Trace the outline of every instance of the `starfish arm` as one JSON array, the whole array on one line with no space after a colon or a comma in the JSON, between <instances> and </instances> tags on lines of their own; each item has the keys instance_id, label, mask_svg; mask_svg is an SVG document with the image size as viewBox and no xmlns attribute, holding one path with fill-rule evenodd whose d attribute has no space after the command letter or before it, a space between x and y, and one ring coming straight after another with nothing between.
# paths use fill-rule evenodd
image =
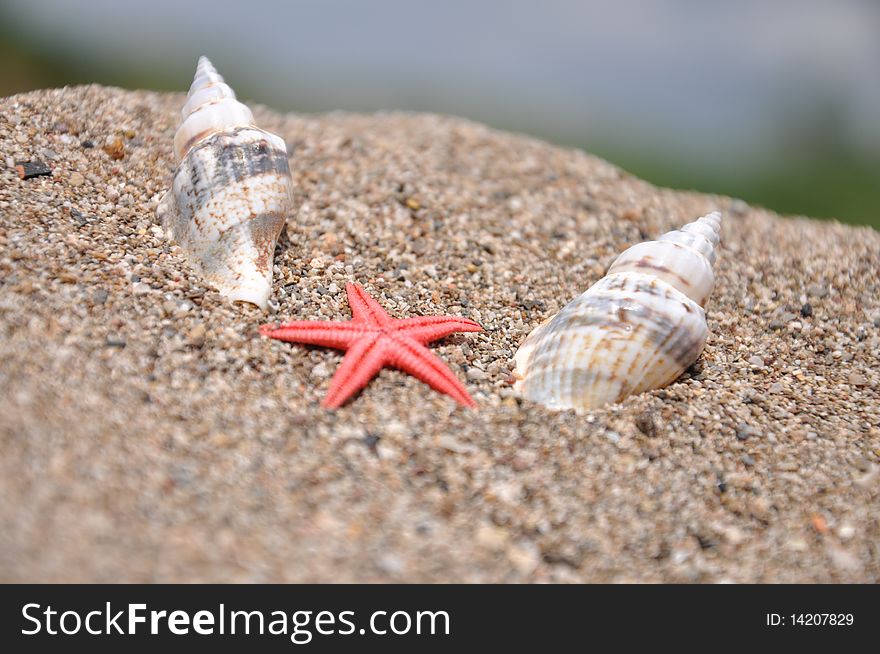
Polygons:
<instances>
[{"instance_id":1,"label":"starfish arm","mask_svg":"<svg viewBox=\"0 0 880 654\"><path fill-rule=\"evenodd\" d=\"M346 288L348 302L351 309L354 321L377 327L386 325L393 320L377 301L369 295L366 292L360 285L353 283L347 283Z\"/></svg>"},{"instance_id":2,"label":"starfish arm","mask_svg":"<svg viewBox=\"0 0 880 654\"><path fill-rule=\"evenodd\" d=\"M477 332L482 331L482 327L477 323L468 319L451 316L426 316L400 320L396 320L393 325L395 331L401 332L420 343L426 344L457 332Z\"/></svg>"},{"instance_id":3,"label":"starfish arm","mask_svg":"<svg viewBox=\"0 0 880 654\"><path fill-rule=\"evenodd\" d=\"M378 334L363 337L351 346L348 350L332 379L326 396L322 404L326 408L337 408L368 383L384 366L386 362L386 353L383 341Z\"/></svg>"},{"instance_id":4,"label":"starfish arm","mask_svg":"<svg viewBox=\"0 0 880 654\"><path fill-rule=\"evenodd\" d=\"M280 324L266 324L259 327L260 334L267 337L284 341L322 346L346 350L364 334L363 326L350 321L343 322L329 321L325 322L315 321L296 321Z\"/></svg>"},{"instance_id":5,"label":"starfish arm","mask_svg":"<svg viewBox=\"0 0 880 654\"><path fill-rule=\"evenodd\" d=\"M416 377L438 391L448 395L463 405L473 408L477 406L462 383L458 380L446 364L422 344L408 338L394 338L397 351L389 359L389 364L402 370Z\"/></svg>"}]
</instances>

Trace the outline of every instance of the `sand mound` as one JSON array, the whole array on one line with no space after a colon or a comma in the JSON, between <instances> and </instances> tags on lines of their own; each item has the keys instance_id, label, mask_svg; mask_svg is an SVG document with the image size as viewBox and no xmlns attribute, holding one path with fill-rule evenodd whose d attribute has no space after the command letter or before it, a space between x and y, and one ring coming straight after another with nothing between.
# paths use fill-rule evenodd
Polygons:
<instances>
[{"instance_id":1,"label":"sand mound","mask_svg":"<svg viewBox=\"0 0 880 654\"><path fill-rule=\"evenodd\" d=\"M783 218L727 198L659 190L592 156L452 118L409 114L298 116L256 111L260 125L282 134L289 146L298 208L276 250L275 315L226 304L192 274L152 221L154 208L172 172L171 143L182 96L89 87L34 92L0 101L0 581L879 581L880 563L880 233L836 224ZM673 386L582 416L550 412L515 398L509 384L513 353L528 331L596 280L620 250L716 208L726 213L715 291L708 305L710 340L700 362ZM464 410L411 377L386 369L353 401L335 413L318 408L341 353L260 339L257 326L272 319L348 319L344 282L359 281L396 317L447 312L478 320L486 333L454 335L434 346L480 404L479 412ZM15 161L43 160L53 174L20 180Z\"/></svg>"}]
</instances>

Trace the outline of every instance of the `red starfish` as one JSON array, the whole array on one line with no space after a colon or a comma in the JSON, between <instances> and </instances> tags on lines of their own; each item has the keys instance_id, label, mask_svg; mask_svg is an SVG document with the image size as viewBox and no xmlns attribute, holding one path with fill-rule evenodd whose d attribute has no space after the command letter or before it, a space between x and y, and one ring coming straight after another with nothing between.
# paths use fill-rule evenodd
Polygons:
<instances>
[{"instance_id":1,"label":"red starfish","mask_svg":"<svg viewBox=\"0 0 880 654\"><path fill-rule=\"evenodd\" d=\"M482 327L474 321L452 316L426 316L404 319L394 319L359 285L350 282L346 287L348 301L354 318L350 321L298 321L286 323L262 325L259 330L262 335L285 341L325 346L348 351L336 372L322 404L325 408L337 408L368 383L383 367L388 366L403 370L468 407L475 408L476 404L463 385L442 361L427 348L426 344L456 332L482 332Z\"/></svg>"}]
</instances>

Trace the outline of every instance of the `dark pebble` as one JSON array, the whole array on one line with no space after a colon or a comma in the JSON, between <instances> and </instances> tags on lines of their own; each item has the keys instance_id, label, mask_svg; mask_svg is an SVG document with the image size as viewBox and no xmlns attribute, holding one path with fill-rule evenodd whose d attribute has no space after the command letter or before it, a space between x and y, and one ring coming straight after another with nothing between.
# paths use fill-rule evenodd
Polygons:
<instances>
[{"instance_id":1,"label":"dark pebble","mask_svg":"<svg viewBox=\"0 0 880 654\"><path fill-rule=\"evenodd\" d=\"M120 339L112 337L107 337L106 341L106 345L109 347L125 348L127 344L125 340Z\"/></svg>"},{"instance_id":2,"label":"dark pebble","mask_svg":"<svg viewBox=\"0 0 880 654\"><path fill-rule=\"evenodd\" d=\"M20 178L25 180L41 176L48 176L52 174L52 170L44 162L38 161L17 161L15 164L15 168Z\"/></svg>"},{"instance_id":3,"label":"dark pebble","mask_svg":"<svg viewBox=\"0 0 880 654\"><path fill-rule=\"evenodd\" d=\"M805 303L801 308L800 312L802 317L811 317L813 314L813 310L811 304Z\"/></svg>"},{"instance_id":4,"label":"dark pebble","mask_svg":"<svg viewBox=\"0 0 880 654\"><path fill-rule=\"evenodd\" d=\"M184 487L192 483L195 478L195 474L188 466L182 465L177 465L172 468L170 476L176 485Z\"/></svg>"},{"instance_id":5,"label":"dark pebble","mask_svg":"<svg viewBox=\"0 0 880 654\"><path fill-rule=\"evenodd\" d=\"M95 146L94 142L90 140L85 140L81 142L81 147L88 149L94 148Z\"/></svg>"},{"instance_id":6,"label":"dark pebble","mask_svg":"<svg viewBox=\"0 0 880 654\"><path fill-rule=\"evenodd\" d=\"M650 412L645 411L637 415L635 419L635 425L637 429L647 436L654 438L657 434L657 428L652 415Z\"/></svg>"},{"instance_id":7,"label":"dark pebble","mask_svg":"<svg viewBox=\"0 0 880 654\"><path fill-rule=\"evenodd\" d=\"M71 209L71 215L77 222L80 227L88 223L88 219L79 211L75 209Z\"/></svg>"},{"instance_id":8,"label":"dark pebble","mask_svg":"<svg viewBox=\"0 0 880 654\"><path fill-rule=\"evenodd\" d=\"M373 434L368 434L364 437L363 441L365 445L373 454L377 454L377 445L380 439L380 437Z\"/></svg>"},{"instance_id":9,"label":"dark pebble","mask_svg":"<svg viewBox=\"0 0 880 654\"><path fill-rule=\"evenodd\" d=\"M759 436L759 433L756 429L745 423L742 423L737 426L736 431L736 436L738 440L744 441L751 437Z\"/></svg>"},{"instance_id":10,"label":"dark pebble","mask_svg":"<svg viewBox=\"0 0 880 654\"><path fill-rule=\"evenodd\" d=\"M95 304L103 304L107 301L108 297L108 291L100 289L93 294L92 299Z\"/></svg>"},{"instance_id":11,"label":"dark pebble","mask_svg":"<svg viewBox=\"0 0 880 654\"><path fill-rule=\"evenodd\" d=\"M700 547L704 550L714 548L717 544L715 540L710 536L706 534L697 533L695 536L698 542Z\"/></svg>"}]
</instances>

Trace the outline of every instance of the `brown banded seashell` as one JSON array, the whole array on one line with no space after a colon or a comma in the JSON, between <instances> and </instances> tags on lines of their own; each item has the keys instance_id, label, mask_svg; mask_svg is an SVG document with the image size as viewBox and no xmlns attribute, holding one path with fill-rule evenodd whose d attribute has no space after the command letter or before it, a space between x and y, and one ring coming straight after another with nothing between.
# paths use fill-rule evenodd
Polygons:
<instances>
[{"instance_id":1,"label":"brown banded seashell","mask_svg":"<svg viewBox=\"0 0 880 654\"><path fill-rule=\"evenodd\" d=\"M211 285L231 301L249 302L266 310L271 291L274 250L279 235L292 208L292 183L284 140L278 136L255 126L250 109L237 100L234 93L206 57L201 57L182 114L182 121L174 137L174 151L178 164L171 187L157 206L157 215L169 237L182 248L192 266Z\"/></svg>"},{"instance_id":2,"label":"brown banded seashell","mask_svg":"<svg viewBox=\"0 0 880 654\"><path fill-rule=\"evenodd\" d=\"M714 285L713 265L720 232L721 214L714 212L652 241L637 244L624 251L611 265L606 275L529 335L516 353L515 386L525 398L555 409L590 409L621 400L629 395L663 387L677 379L699 356L707 339L708 331L703 307Z\"/></svg>"}]
</instances>

